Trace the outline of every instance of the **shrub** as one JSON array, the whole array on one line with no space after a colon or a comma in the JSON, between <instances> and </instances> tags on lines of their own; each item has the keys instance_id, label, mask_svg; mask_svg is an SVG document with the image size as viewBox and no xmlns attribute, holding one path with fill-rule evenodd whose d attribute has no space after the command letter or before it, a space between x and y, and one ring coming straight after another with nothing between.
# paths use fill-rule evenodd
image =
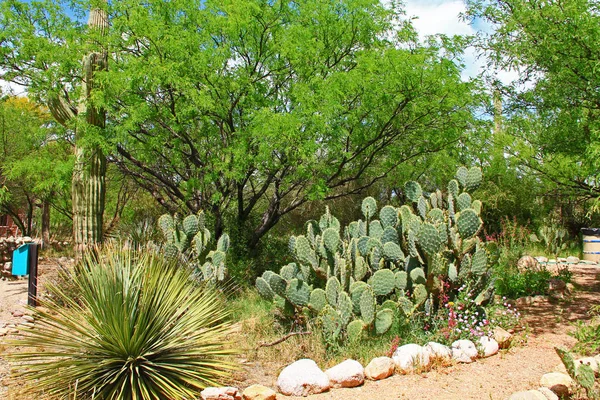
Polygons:
<instances>
[{"instance_id":1,"label":"shrub","mask_svg":"<svg viewBox=\"0 0 600 400\"><path fill-rule=\"evenodd\" d=\"M551 273L545 269L538 271L529 270L521 273L521 272L504 269L502 272L497 274L502 278L496 279L496 288L498 294L513 299L524 296L543 295L548 294L549 288L549 281L552 277Z\"/></svg>"},{"instance_id":2,"label":"shrub","mask_svg":"<svg viewBox=\"0 0 600 400\"><path fill-rule=\"evenodd\" d=\"M24 363L26 368L16 375L31 383L31 389L66 398L73 394L85 398L110 399L175 399L194 398L203 387L216 384L233 370L233 365L228 358L235 352L225 346L229 326L227 309L217 292L211 287L198 285L191 279L190 272L150 252L138 253L110 248L95 255L89 254L69 275L77 291L77 298L73 298L70 292L59 286L48 286L51 296L42 302L43 309L32 310L37 321L35 328L25 331L19 345L34 348L15 355L15 359Z\"/></svg>"}]
</instances>

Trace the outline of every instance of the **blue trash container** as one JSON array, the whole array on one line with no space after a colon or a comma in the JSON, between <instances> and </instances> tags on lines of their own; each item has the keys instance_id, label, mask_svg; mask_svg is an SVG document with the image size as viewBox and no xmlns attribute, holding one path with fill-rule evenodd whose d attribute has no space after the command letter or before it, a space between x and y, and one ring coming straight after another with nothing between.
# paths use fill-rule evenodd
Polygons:
<instances>
[{"instance_id":1,"label":"blue trash container","mask_svg":"<svg viewBox=\"0 0 600 400\"><path fill-rule=\"evenodd\" d=\"M23 276L29 274L29 244L24 244L13 251L12 266L12 275L17 276Z\"/></svg>"}]
</instances>

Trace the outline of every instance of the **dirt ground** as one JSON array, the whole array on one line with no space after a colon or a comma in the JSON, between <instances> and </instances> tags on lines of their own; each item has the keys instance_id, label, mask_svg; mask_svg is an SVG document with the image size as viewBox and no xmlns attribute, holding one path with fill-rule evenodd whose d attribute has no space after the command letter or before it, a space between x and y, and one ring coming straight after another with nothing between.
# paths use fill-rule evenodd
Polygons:
<instances>
[{"instance_id":1,"label":"dirt ground","mask_svg":"<svg viewBox=\"0 0 600 400\"><path fill-rule=\"evenodd\" d=\"M581 264L570 268L573 273L573 280L578 290L571 301L543 302L520 308L530 329L526 343L487 359L481 359L471 364L462 364L427 372L422 374L399 375L377 382L367 381L363 387L351 389L336 389L326 393L309 397L314 400L331 399L339 400L358 399L427 399L435 400L504 399L514 392L538 388L540 378L544 373L554 371L561 363L553 348L557 346L571 347L576 341L569 334L575 321L591 319L587 312L592 305L600 305L600 267ZM23 310L27 295L27 280L17 281L0 281L0 325L19 321L11 313L16 310ZM241 385L247 386L257 382L275 388L276 374L265 370L256 364L246 364L247 378ZM7 347L1 343L7 338L0 338L0 399L24 399L9 394L9 365L1 356ZM56 268L55 263L40 266L41 277ZM293 398L277 395L279 399Z\"/></svg>"},{"instance_id":2,"label":"dirt ground","mask_svg":"<svg viewBox=\"0 0 600 400\"><path fill-rule=\"evenodd\" d=\"M29 313L26 308L27 304L28 282L27 278L21 278L14 280L0 280L0 328L7 326L16 325L22 321L20 317L16 317L11 314L15 311L19 311L25 314ZM8 399L6 400L17 399L9 391L10 378L9 365L3 356L9 348L5 340L13 338L9 336L0 337L0 400ZM40 260L38 267L40 292L42 292L44 283L49 279L55 277L60 264L55 260Z\"/></svg>"}]
</instances>

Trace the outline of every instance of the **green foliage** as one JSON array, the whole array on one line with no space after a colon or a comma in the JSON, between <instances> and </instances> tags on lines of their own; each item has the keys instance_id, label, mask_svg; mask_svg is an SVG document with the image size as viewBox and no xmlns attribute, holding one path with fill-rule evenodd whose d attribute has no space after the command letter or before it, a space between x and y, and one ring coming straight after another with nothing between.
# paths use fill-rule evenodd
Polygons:
<instances>
[{"instance_id":1,"label":"green foliage","mask_svg":"<svg viewBox=\"0 0 600 400\"><path fill-rule=\"evenodd\" d=\"M165 239L164 252L167 257L180 259L184 262L189 262L191 267L195 270L200 279L206 281L223 281L227 275L227 269L225 265L227 253L230 246L229 236L225 233L219 238L215 250L208 250L208 245L211 241L211 232L205 227L205 214L201 211L196 215L188 215L181 221L177 215L173 216L165 214L159 218L158 225ZM260 291L268 297L269 293L262 284Z\"/></svg>"},{"instance_id":2,"label":"green foliage","mask_svg":"<svg viewBox=\"0 0 600 400\"><path fill-rule=\"evenodd\" d=\"M0 92L0 164L3 184L0 188L0 213L10 215L25 235L32 235L33 221L35 206L45 202L66 216L70 218L70 193L73 168L72 146L63 135L62 129L52 122L50 114L46 110L25 97L2 97Z\"/></svg>"},{"instance_id":3,"label":"green foliage","mask_svg":"<svg viewBox=\"0 0 600 400\"><path fill-rule=\"evenodd\" d=\"M351 321L360 319L364 325L360 335L353 331L352 340L366 333L373 335L384 335L398 318L410 318L422 312L433 313L437 305L430 294L440 290L440 279L450 278L456 289L462 283L473 281L478 305L490 300L493 287L489 285L488 256L485 246L476 235L481 229L482 221L474 211L468 208L454 216L447 207L453 195L446 196L440 191L433 192L428 201L424 200L422 187L414 181L405 186L413 198L410 204L397 208L387 205L378 214L376 200L370 196L362 201L361 210L366 220L353 221L343 228L328 208L318 223L312 220L307 222L305 234L291 237L289 245L296 262L281 267L279 274L267 270L256 282L257 290L267 299L273 299L289 311L293 308L297 320L304 314L317 319L330 346L351 339L348 327ZM480 173L471 172L470 188L480 184ZM455 189L466 195L464 185ZM271 292L281 296L282 301L272 297ZM378 215L382 218L383 222L372 218ZM465 182L470 173L466 169ZM359 330L356 322L352 328Z\"/></svg>"},{"instance_id":4,"label":"green foliage","mask_svg":"<svg viewBox=\"0 0 600 400\"><path fill-rule=\"evenodd\" d=\"M544 269L539 271L529 270L523 272L519 272L515 270L508 270L496 271L498 278L495 283L498 294L513 299L526 296L543 295L547 295L549 291L549 281L553 275L548 271Z\"/></svg>"},{"instance_id":5,"label":"green foliage","mask_svg":"<svg viewBox=\"0 0 600 400\"><path fill-rule=\"evenodd\" d=\"M568 242L567 244L568 235L566 229L555 224L541 226L538 231L538 235L532 235L531 240L533 242L541 242L549 253L555 257L557 257L562 252L567 249Z\"/></svg>"},{"instance_id":6,"label":"green foliage","mask_svg":"<svg viewBox=\"0 0 600 400\"><path fill-rule=\"evenodd\" d=\"M480 91L473 82L462 81L460 63L454 63L465 45L463 39L421 42L408 19L397 23L403 12L400 6L388 7L376 0L329 2L310 0L301 2L238 0L226 2L185 0L178 2L124 0L105 3L111 26L103 35L84 28L84 18L93 2L65 2L51 1L35 2L3 1L0 5L0 29L2 36L0 67L4 79L27 84L30 95L52 101L60 92L69 110L76 108L82 79L81 61L92 43L110 50L110 68L97 73L99 91L89 101L106 111L109 136L90 130L84 139L116 152L117 166L141 182L157 199L173 201L195 213L201 208L215 213L217 225L231 212L238 225L247 228L245 242L250 249L256 249L261 238L287 214L313 200L335 198L353 193L366 176L374 177L456 143L475 122L475 108L481 104Z\"/></svg>"},{"instance_id":7,"label":"green foliage","mask_svg":"<svg viewBox=\"0 0 600 400\"><path fill-rule=\"evenodd\" d=\"M479 0L469 0L467 17L491 24L489 30L479 35L476 45L487 55L495 70L509 69L520 72L519 78L507 85L501 85L495 76L490 77L504 96L500 101L510 109L502 124L502 130L507 137L502 148L502 161L512 159L521 185L528 190L535 188L523 183L522 175L535 176L535 180L544 184L536 194L546 193L549 188L559 197L578 198L579 207L591 197L597 198L599 193L598 178L598 156L600 147L597 138L600 131L600 114L595 106L600 100L599 91L590 89L600 87L600 76L597 72L598 56L600 49L600 15L597 1L591 0L544 1L506 0L491 2Z\"/></svg>"},{"instance_id":8,"label":"green foliage","mask_svg":"<svg viewBox=\"0 0 600 400\"><path fill-rule=\"evenodd\" d=\"M33 309L36 325L35 329L21 331L20 345L37 349L14 354L14 359L25 364L18 375L29 383L32 390L63 398L78 397L112 399L136 398L141 399L184 399L197 397L202 388L219 384L222 379L229 377L234 367L231 357L235 351L226 348L227 333L231 326L226 305L218 293L209 286L198 286L190 278L189 271L178 267L175 263L151 252L138 253L108 248L98 255L90 254L68 274L76 290L77 296L63 287L51 285L47 288L51 296L40 300L45 309Z\"/></svg>"}]
</instances>

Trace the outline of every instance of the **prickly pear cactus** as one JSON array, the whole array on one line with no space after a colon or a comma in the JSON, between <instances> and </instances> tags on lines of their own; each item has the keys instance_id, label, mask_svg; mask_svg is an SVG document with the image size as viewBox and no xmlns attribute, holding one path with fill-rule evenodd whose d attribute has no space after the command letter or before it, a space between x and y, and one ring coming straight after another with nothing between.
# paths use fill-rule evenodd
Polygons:
<instances>
[{"instance_id":1,"label":"prickly pear cactus","mask_svg":"<svg viewBox=\"0 0 600 400\"><path fill-rule=\"evenodd\" d=\"M225 233L219 238L215 250L209 250L208 246L211 241L211 232L205 227L205 214L201 211L196 215L188 215L181 222L177 216L165 214L159 218L158 225L165 240L163 247L164 255L169 258L175 258L179 257L186 263L196 270L196 275L203 280L215 282L225 280L227 276L226 255L230 245L229 236ZM266 298L273 298L269 294L268 281L260 282L259 292Z\"/></svg>"},{"instance_id":2,"label":"prickly pear cactus","mask_svg":"<svg viewBox=\"0 0 600 400\"><path fill-rule=\"evenodd\" d=\"M480 216L484 205L469 192L481 184L481 171L478 167L469 169L462 167L456 172L456 178L449 182L445 191L437 190L428 192L417 182L407 182L403 189L408 202L398 208L387 204L379 209L373 197L366 197L360 205L363 218L344 227L328 208L319 220L306 221L304 234L289 238L289 249L296 262L282 266L278 273L268 271L255 281L257 289L262 296L295 313L313 318L330 341L357 341L365 335L382 335L389 331L398 318L412 318L415 314L435 312L435 296L443 279L455 290L469 280L476 282L481 291L476 293L478 304L493 298L493 286L488 283L490 259L485 245L478 236L483 224ZM166 219L160 224L169 227L177 222ZM215 256L227 243L220 241ZM189 224L191 231L195 224Z\"/></svg>"}]
</instances>

